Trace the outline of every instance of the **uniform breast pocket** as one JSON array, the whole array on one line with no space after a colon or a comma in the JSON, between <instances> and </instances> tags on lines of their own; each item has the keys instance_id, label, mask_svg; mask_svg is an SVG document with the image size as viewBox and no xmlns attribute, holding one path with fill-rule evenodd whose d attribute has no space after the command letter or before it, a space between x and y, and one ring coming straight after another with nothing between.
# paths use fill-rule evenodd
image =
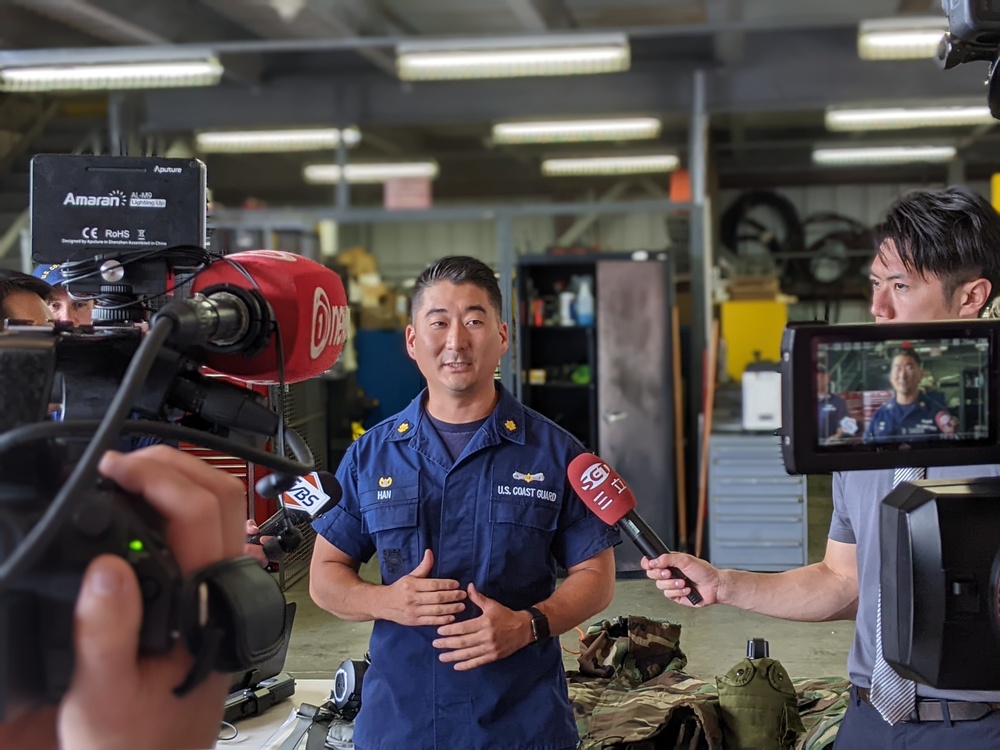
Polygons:
<instances>
[{"instance_id":1,"label":"uniform breast pocket","mask_svg":"<svg viewBox=\"0 0 1000 750\"><path fill-rule=\"evenodd\" d=\"M490 525L490 580L495 589L506 593L508 600L503 602L506 606L520 608L531 605L548 595L555 572L553 545L558 525L561 493L539 484L511 481L505 477L495 477L491 490L489 511ZM532 601L520 602L509 598L523 595L528 598L535 597Z\"/></svg>"},{"instance_id":2,"label":"uniform breast pocket","mask_svg":"<svg viewBox=\"0 0 1000 750\"><path fill-rule=\"evenodd\" d=\"M412 571L418 564L422 555L419 501L419 483L417 475L410 477L373 477L369 489L362 489L359 495L363 529L375 541L383 583L391 583Z\"/></svg>"}]
</instances>

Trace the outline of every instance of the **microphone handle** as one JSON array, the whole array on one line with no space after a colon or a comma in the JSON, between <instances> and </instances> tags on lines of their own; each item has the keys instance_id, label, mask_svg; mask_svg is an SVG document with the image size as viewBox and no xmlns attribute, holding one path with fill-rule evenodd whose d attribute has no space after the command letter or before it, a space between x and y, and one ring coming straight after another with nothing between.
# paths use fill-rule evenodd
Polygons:
<instances>
[{"instance_id":1,"label":"microphone handle","mask_svg":"<svg viewBox=\"0 0 1000 750\"><path fill-rule=\"evenodd\" d=\"M657 535L643 520L635 511L629 511L619 523L619 527L630 537L648 559L652 559L671 552ZM683 579L691 591L686 597L691 604L697 605L703 600L693 583L675 567L671 566L667 568L673 577Z\"/></svg>"}]
</instances>

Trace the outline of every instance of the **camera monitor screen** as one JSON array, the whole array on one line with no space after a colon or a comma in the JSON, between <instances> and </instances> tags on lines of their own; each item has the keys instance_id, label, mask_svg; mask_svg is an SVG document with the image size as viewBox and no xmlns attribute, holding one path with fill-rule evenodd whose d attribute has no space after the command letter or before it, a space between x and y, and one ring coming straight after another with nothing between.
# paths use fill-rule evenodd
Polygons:
<instances>
[{"instance_id":1,"label":"camera monitor screen","mask_svg":"<svg viewBox=\"0 0 1000 750\"><path fill-rule=\"evenodd\" d=\"M986 463L999 460L997 417L997 321L955 322L905 325L806 326L790 328L786 335L783 374L784 420L786 468L801 472ZM787 466L791 454L794 467Z\"/></svg>"}]
</instances>

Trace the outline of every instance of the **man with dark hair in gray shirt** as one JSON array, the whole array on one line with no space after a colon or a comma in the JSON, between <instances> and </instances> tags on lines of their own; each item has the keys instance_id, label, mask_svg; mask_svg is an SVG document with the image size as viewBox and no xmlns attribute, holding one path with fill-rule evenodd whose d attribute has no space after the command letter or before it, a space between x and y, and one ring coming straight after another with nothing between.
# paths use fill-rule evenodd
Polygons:
<instances>
[{"instance_id":1,"label":"man with dark hair in gray shirt","mask_svg":"<svg viewBox=\"0 0 1000 750\"><path fill-rule=\"evenodd\" d=\"M720 603L794 621L824 621L856 617L855 637L848 661L852 698L839 730L835 747L839 750L852 749L905 748L909 750L1000 748L1000 692L941 691L907 681L893 697L908 691L908 703L889 705L871 694L876 665L885 665L876 634L880 584L879 511L881 501L893 488L895 471L889 470L840 472L833 482L834 509L825 558L819 563L776 574L717 569L699 558L677 553L642 561L648 576L667 597L683 605L690 590L683 579L673 577L667 566L674 566L699 589L705 606ZM872 313L878 323L976 318L1000 290L1000 217L985 199L956 188L910 192L893 207L878 237L878 250L871 267ZM1000 476L999 465L927 468L927 479ZM879 670L879 686L884 686L884 671ZM889 670L894 681L902 679Z\"/></svg>"}]
</instances>

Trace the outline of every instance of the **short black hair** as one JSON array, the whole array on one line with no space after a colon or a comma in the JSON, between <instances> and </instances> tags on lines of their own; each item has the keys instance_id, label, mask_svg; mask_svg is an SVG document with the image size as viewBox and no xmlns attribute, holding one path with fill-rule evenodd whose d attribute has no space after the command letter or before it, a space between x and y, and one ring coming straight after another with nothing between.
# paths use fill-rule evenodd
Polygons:
<instances>
[{"instance_id":1,"label":"short black hair","mask_svg":"<svg viewBox=\"0 0 1000 750\"><path fill-rule=\"evenodd\" d=\"M424 269L418 277L414 286L411 309L411 321L413 315L420 307L424 291L429 287L441 281L446 281L456 285L467 283L472 284L482 289L487 293L490 302L499 317L502 313L502 295L493 270L480 260L469 256L449 256L441 259Z\"/></svg>"},{"instance_id":2,"label":"short black hair","mask_svg":"<svg viewBox=\"0 0 1000 750\"><path fill-rule=\"evenodd\" d=\"M890 362L899 356L905 356L910 358L920 367L922 367L922 361L920 356L913 348L907 347L898 347L892 351Z\"/></svg>"},{"instance_id":3,"label":"short black hair","mask_svg":"<svg viewBox=\"0 0 1000 750\"><path fill-rule=\"evenodd\" d=\"M905 269L926 278L929 274L940 279L947 300L961 284L979 278L985 278L992 284L985 308L1000 291L1000 216L986 199L964 187L950 187L943 189L921 189L908 192L892 206L884 223L876 228L874 233L877 254L881 255L887 242L891 241Z\"/></svg>"},{"instance_id":4,"label":"short black hair","mask_svg":"<svg viewBox=\"0 0 1000 750\"><path fill-rule=\"evenodd\" d=\"M17 271L0 269L0 321L8 320L9 314L5 307L5 299L11 294L18 291L24 291L37 294L43 301L47 301L52 291L52 286L46 282L31 275Z\"/></svg>"}]
</instances>

